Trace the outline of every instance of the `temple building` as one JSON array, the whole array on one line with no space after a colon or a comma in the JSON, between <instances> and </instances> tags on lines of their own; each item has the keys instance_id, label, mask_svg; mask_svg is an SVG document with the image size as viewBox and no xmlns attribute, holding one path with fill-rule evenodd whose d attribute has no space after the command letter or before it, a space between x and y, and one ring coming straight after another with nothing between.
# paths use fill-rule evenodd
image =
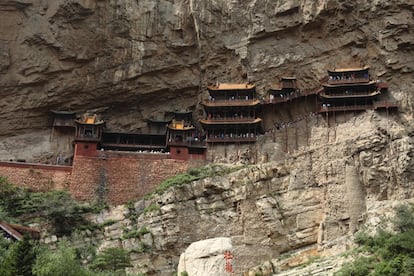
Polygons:
<instances>
[{"instance_id":1,"label":"temple building","mask_svg":"<svg viewBox=\"0 0 414 276\"><path fill-rule=\"evenodd\" d=\"M74 132L76 127L75 124L74 120L76 119L76 113L73 111L69 111L51 110L50 112L52 113L53 117L53 124L52 126L54 130L64 131L66 130L72 132Z\"/></svg>"},{"instance_id":2,"label":"temple building","mask_svg":"<svg viewBox=\"0 0 414 276\"><path fill-rule=\"evenodd\" d=\"M362 68L351 68L328 70L328 80L322 84L324 88L320 91L319 95L321 103L321 108L320 112L341 111L351 110L351 111L371 109L381 93L386 91L387 89L386 85L380 84L376 81L371 79L369 72L369 67L364 67Z\"/></svg>"},{"instance_id":3,"label":"temple building","mask_svg":"<svg viewBox=\"0 0 414 276\"><path fill-rule=\"evenodd\" d=\"M51 114L53 117L53 121L51 131L50 139L52 147L52 151L56 153L56 161L52 162L58 165L71 165L73 158L73 145L76 128L75 120L76 118L76 114L74 111L62 110L50 110Z\"/></svg>"},{"instance_id":4,"label":"temple building","mask_svg":"<svg viewBox=\"0 0 414 276\"><path fill-rule=\"evenodd\" d=\"M205 143L205 138L199 130L194 126L192 116L192 112L170 112L167 114L172 115L173 119L171 121L168 125L167 136L167 149L170 153L172 158L181 159L205 159L206 148Z\"/></svg>"},{"instance_id":5,"label":"temple building","mask_svg":"<svg viewBox=\"0 0 414 276\"><path fill-rule=\"evenodd\" d=\"M273 103L284 102L294 98L298 96L299 90L297 84L296 77L282 77L280 83L281 84L275 84L271 86L268 92L268 98L266 99L266 103Z\"/></svg>"},{"instance_id":6,"label":"temple building","mask_svg":"<svg viewBox=\"0 0 414 276\"><path fill-rule=\"evenodd\" d=\"M209 99L202 102L205 112L205 119L199 120L206 132L206 139L207 143L244 143L255 142L257 138L257 134L262 130L262 119L258 117L258 112L261 102L257 99L255 85L251 84L228 84L224 83L214 86L208 86Z\"/></svg>"},{"instance_id":7,"label":"temple building","mask_svg":"<svg viewBox=\"0 0 414 276\"><path fill-rule=\"evenodd\" d=\"M131 133L117 132L103 132L102 141L100 145L102 149L107 150L130 151L160 151L162 152L166 150L166 141L167 125L169 121L164 120L146 119L147 127L140 130L136 132Z\"/></svg>"},{"instance_id":8,"label":"temple building","mask_svg":"<svg viewBox=\"0 0 414 276\"><path fill-rule=\"evenodd\" d=\"M94 155L97 149L99 143L101 142L103 130L105 123L102 119L101 121L96 114L92 115L85 114L80 118L75 120L76 125L75 140L75 155Z\"/></svg>"}]
</instances>

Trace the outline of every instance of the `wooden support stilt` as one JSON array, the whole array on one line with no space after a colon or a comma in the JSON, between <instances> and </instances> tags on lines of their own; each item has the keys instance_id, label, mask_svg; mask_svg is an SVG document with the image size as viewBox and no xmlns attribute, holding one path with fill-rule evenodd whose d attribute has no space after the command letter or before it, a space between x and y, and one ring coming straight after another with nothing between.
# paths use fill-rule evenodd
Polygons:
<instances>
[{"instance_id":1,"label":"wooden support stilt","mask_svg":"<svg viewBox=\"0 0 414 276\"><path fill-rule=\"evenodd\" d=\"M309 139L308 135L309 137L308 130L308 123L307 119L308 121L308 117L306 114L305 119L305 123L306 139L306 146L309 146Z\"/></svg>"},{"instance_id":2,"label":"wooden support stilt","mask_svg":"<svg viewBox=\"0 0 414 276\"><path fill-rule=\"evenodd\" d=\"M330 113L326 112L326 115L327 127L328 125L327 130L327 141L329 144L329 126L330 128L329 121L329 115L328 114Z\"/></svg>"},{"instance_id":3,"label":"wooden support stilt","mask_svg":"<svg viewBox=\"0 0 414 276\"><path fill-rule=\"evenodd\" d=\"M298 149L298 138L297 125L296 124L298 123L295 123L294 127L295 129L295 147L297 151Z\"/></svg>"},{"instance_id":4,"label":"wooden support stilt","mask_svg":"<svg viewBox=\"0 0 414 276\"><path fill-rule=\"evenodd\" d=\"M285 151L287 154L288 150L288 128L289 127L285 126Z\"/></svg>"}]
</instances>

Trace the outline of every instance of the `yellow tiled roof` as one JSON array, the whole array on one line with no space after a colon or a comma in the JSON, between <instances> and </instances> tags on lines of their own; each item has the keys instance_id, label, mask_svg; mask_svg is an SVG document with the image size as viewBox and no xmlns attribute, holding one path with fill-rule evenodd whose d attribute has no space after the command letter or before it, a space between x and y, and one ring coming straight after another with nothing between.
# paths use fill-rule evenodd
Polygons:
<instances>
[{"instance_id":1,"label":"yellow tiled roof","mask_svg":"<svg viewBox=\"0 0 414 276\"><path fill-rule=\"evenodd\" d=\"M330 72L334 72L338 73L343 72L349 72L365 70L369 69L368 65L363 67L357 67L351 68L353 67L345 68L335 68L331 70L327 70Z\"/></svg>"}]
</instances>

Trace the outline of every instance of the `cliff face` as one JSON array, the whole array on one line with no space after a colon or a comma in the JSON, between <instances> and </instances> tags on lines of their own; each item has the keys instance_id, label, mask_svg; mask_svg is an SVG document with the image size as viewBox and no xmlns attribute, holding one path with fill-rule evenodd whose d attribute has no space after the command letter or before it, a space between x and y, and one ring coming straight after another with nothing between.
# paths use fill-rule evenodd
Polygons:
<instances>
[{"instance_id":1,"label":"cliff face","mask_svg":"<svg viewBox=\"0 0 414 276\"><path fill-rule=\"evenodd\" d=\"M94 0L7 0L0 3L0 84L0 134L0 152L3 159L25 158L30 160L43 159L52 148L49 138L50 109L71 109L81 113L87 110L100 113L108 122L108 130L133 131L144 125L143 118L161 116L164 111L197 107L208 83L248 81L256 82L260 93L265 93L266 89L282 75L296 75L302 88L316 87L328 67L371 65L373 74L389 82L394 97L402 101L403 109L410 118L412 107L412 96L408 93L412 88L413 56L413 4L409 1L344 1L322 0L317 1L299 0L282 1L178 0L143 1L125 0L102 1Z\"/></svg>"},{"instance_id":2,"label":"cliff face","mask_svg":"<svg viewBox=\"0 0 414 276\"><path fill-rule=\"evenodd\" d=\"M367 221L379 223L379 216L405 200L414 198L413 184L414 176L413 165L414 141L406 132L403 125L397 123L393 116L368 112L353 120L339 124L335 128L313 127L312 145L290 155L282 162L274 160L258 165L247 165L228 175L209 178L167 190L164 194L136 202L130 209L118 207L116 223L105 228L100 247L120 246L132 251L134 266L130 271L147 273L151 275L171 275L176 269L180 255L192 243L200 240L221 237L230 239L225 250L231 250L234 257L233 263L237 275L283 253L291 254L297 250L305 250L304 255L319 256L331 256L347 250L352 244L352 235ZM181 271L219 270L224 275L224 266L209 268L208 253L213 254L212 260L223 260L222 251L209 248L207 240L205 250L191 253L196 256L201 255L198 261L181 263ZM146 229L148 234L131 239L121 239L134 229ZM294 259L287 264L274 262L273 271L279 271L295 265ZM114 218L107 216L99 218L98 222ZM306 257L302 261L296 259L296 265L306 261ZM331 141L326 140L328 130ZM304 275L300 272L288 275ZM333 138L335 130L337 137Z\"/></svg>"},{"instance_id":3,"label":"cliff face","mask_svg":"<svg viewBox=\"0 0 414 276\"><path fill-rule=\"evenodd\" d=\"M198 240L223 236L231 238L237 271L241 272L281 253L312 246L328 254L330 249L341 251L348 243L341 238L359 228L369 210L379 201L396 201L412 197L414 144L412 138L414 47L414 4L411 0L390 1L278 0L139 0L2 0L0 6L0 159L46 160L54 148L50 135L50 109L98 112L107 121L109 130L133 131L144 125L144 118L161 116L164 111L197 108L208 83L253 81L261 94L282 75L296 75L301 88L317 87L327 68L369 65L373 75L389 83L392 98L400 101L399 114L389 115L369 111L357 116L339 116L333 125L328 126L322 117L313 117L306 128L306 140L288 156L283 151L284 145L277 136L274 142L267 136L262 136L256 160L269 161L242 169L226 177L210 178L189 184L148 201L137 202L131 213L120 211L115 224L104 229L102 246L121 246L139 252L133 254L135 271L146 271L153 275L170 275L176 268L179 256L190 243ZM124 229L139 229L145 226L150 233L134 239L121 239ZM296 118L300 111L289 108L279 114L284 121Z\"/></svg>"}]
</instances>

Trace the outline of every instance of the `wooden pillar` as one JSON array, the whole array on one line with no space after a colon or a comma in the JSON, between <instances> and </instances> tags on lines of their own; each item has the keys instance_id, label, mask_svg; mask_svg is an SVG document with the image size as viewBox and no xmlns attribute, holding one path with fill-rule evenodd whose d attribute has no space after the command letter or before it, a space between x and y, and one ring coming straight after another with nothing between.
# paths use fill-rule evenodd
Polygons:
<instances>
[{"instance_id":1,"label":"wooden pillar","mask_svg":"<svg viewBox=\"0 0 414 276\"><path fill-rule=\"evenodd\" d=\"M297 151L298 148L298 137L297 128L297 124L295 121L294 125L295 131L295 145Z\"/></svg>"},{"instance_id":2,"label":"wooden pillar","mask_svg":"<svg viewBox=\"0 0 414 276\"><path fill-rule=\"evenodd\" d=\"M306 115L305 118L305 123L306 139L306 146L309 146L309 139L308 135L309 137L308 130L308 115Z\"/></svg>"},{"instance_id":3,"label":"wooden pillar","mask_svg":"<svg viewBox=\"0 0 414 276\"><path fill-rule=\"evenodd\" d=\"M287 154L288 150L288 127L289 126L285 125L285 151Z\"/></svg>"}]
</instances>

